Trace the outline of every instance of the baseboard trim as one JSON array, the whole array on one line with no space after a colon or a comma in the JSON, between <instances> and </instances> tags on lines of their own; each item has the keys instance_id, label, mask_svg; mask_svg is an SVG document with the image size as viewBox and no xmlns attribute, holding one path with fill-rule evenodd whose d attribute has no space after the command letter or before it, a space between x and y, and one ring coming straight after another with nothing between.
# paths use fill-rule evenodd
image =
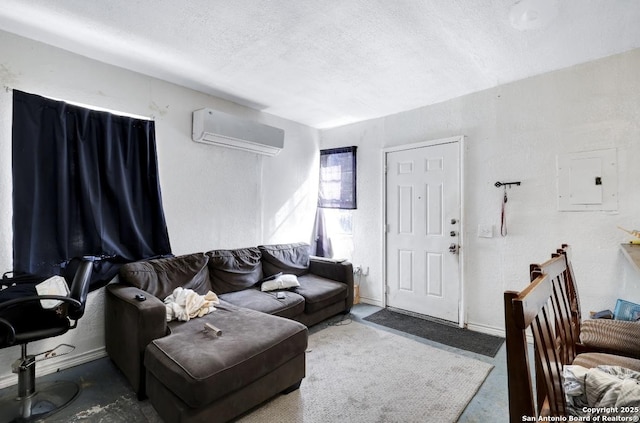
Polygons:
<instances>
[{"instance_id":1,"label":"baseboard trim","mask_svg":"<svg viewBox=\"0 0 640 423\"><path fill-rule=\"evenodd\" d=\"M506 338L506 334L505 330L495 327L476 324L468 324L467 329L492 335L501 337ZM527 342L532 345L534 342L533 338L530 332L531 331L527 331L526 336Z\"/></svg>"},{"instance_id":2,"label":"baseboard trim","mask_svg":"<svg viewBox=\"0 0 640 423\"><path fill-rule=\"evenodd\" d=\"M383 307L382 301L364 297L360 297L360 303L362 303L376 306L381 307Z\"/></svg>"},{"instance_id":3,"label":"baseboard trim","mask_svg":"<svg viewBox=\"0 0 640 423\"><path fill-rule=\"evenodd\" d=\"M497 327L483 325L479 324L467 323L466 327L470 330L487 334L501 337L505 338L505 330Z\"/></svg>"},{"instance_id":4,"label":"baseboard trim","mask_svg":"<svg viewBox=\"0 0 640 423\"><path fill-rule=\"evenodd\" d=\"M57 359L51 359L36 363L36 378L90 362L107 356L105 347L101 347L93 350L71 355L64 356ZM2 389L17 384L18 378L16 374L11 373L0 376L0 389ZM19 355L15 357L18 359ZM37 379L36 381L36 388L37 386Z\"/></svg>"}]
</instances>

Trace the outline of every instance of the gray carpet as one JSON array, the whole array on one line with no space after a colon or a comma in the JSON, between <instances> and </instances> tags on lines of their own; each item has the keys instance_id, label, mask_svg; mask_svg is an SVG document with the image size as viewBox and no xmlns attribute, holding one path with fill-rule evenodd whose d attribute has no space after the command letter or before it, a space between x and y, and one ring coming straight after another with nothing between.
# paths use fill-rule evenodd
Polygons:
<instances>
[{"instance_id":1,"label":"gray carpet","mask_svg":"<svg viewBox=\"0 0 640 423\"><path fill-rule=\"evenodd\" d=\"M279 396L239 420L242 423L273 423L354 422L436 422L441 423L456 422L489 373L493 366L489 364L432 347L398 335L355 322L332 326L312 334L309 339L306 376L300 389L288 395Z\"/></svg>"},{"instance_id":2,"label":"gray carpet","mask_svg":"<svg viewBox=\"0 0 640 423\"><path fill-rule=\"evenodd\" d=\"M244 423L304 423L341 421L350 422L452 422L456 421L492 369L490 364L432 347L386 331L346 319L335 326L316 325L310 329L306 376L300 389L288 395L279 396L239 419ZM107 357L65 371L38 378L40 382L63 379L77 381L83 386L78 399L62 411L45 419L46 423L94 423L129 423L136 422L161 423L159 417L148 401L138 401L121 373L116 370ZM0 395L15 396L16 386L0 390Z\"/></svg>"},{"instance_id":3,"label":"gray carpet","mask_svg":"<svg viewBox=\"0 0 640 423\"><path fill-rule=\"evenodd\" d=\"M504 338L499 337L456 327L392 311L388 309L383 309L363 319L377 324L427 339L443 344L491 357L494 357L504 342Z\"/></svg>"}]
</instances>

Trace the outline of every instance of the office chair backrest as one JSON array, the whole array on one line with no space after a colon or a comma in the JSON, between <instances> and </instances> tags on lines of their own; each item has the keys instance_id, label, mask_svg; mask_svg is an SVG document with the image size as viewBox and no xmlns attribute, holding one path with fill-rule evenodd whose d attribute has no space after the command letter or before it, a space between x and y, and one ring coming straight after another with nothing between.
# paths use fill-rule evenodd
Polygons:
<instances>
[{"instance_id":1,"label":"office chair backrest","mask_svg":"<svg viewBox=\"0 0 640 423\"><path fill-rule=\"evenodd\" d=\"M87 297L93 269L93 257L83 257L75 272L70 288L70 297L80 302L80 305L76 307L72 306L69 307L68 312L69 318L73 320L79 320L84 314Z\"/></svg>"}]
</instances>

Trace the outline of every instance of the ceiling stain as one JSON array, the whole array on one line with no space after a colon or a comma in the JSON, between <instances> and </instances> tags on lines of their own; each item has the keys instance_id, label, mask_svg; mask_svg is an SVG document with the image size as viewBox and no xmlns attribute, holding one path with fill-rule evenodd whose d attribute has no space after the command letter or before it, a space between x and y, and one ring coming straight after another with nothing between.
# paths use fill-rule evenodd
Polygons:
<instances>
[{"instance_id":1,"label":"ceiling stain","mask_svg":"<svg viewBox=\"0 0 640 423\"><path fill-rule=\"evenodd\" d=\"M169 105L167 105L163 107L159 106L153 101L149 104L149 109L154 112L157 112L160 116L164 116L168 113Z\"/></svg>"},{"instance_id":2,"label":"ceiling stain","mask_svg":"<svg viewBox=\"0 0 640 423\"><path fill-rule=\"evenodd\" d=\"M19 74L12 71L8 65L4 64L0 64L0 83L5 86L12 88L18 82L19 78Z\"/></svg>"}]
</instances>

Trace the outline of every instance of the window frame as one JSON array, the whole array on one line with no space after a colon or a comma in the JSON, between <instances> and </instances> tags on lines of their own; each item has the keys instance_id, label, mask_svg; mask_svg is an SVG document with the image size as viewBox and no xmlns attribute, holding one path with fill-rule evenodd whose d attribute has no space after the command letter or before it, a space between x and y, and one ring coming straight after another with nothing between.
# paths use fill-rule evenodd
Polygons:
<instances>
[{"instance_id":1,"label":"window frame","mask_svg":"<svg viewBox=\"0 0 640 423\"><path fill-rule=\"evenodd\" d=\"M350 146L348 147L343 147L320 150L319 186L318 191L318 208L337 209L353 210L357 209L357 146ZM340 167L339 179L333 178L327 178L327 172L322 171L336 165ZM323 193L334 191L329 185L339 183L339 197L333 196L330 198L323 197ZM339 157L344 155L349 154L345 157Z\"/></svg>"}]
</instances>

